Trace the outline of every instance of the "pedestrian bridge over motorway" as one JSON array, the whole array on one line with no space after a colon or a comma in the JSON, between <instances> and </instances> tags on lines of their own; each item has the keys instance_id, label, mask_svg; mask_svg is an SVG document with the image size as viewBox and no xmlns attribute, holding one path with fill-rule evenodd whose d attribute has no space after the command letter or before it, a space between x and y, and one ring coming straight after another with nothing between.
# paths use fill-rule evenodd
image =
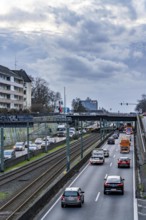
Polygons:
<instances>
[{"instance_id":1,"label":"pedestrian bridge over motorway","mask_svg":"<svg viewBox=\"0 0 146 220\"><path fill-rule=\"evenodd\" d=\"M94 113L96 114L90 113L75 113L77 114L67 115L66 118L70 118L73 120L71 121L77 120L82 121L86 120L90 121L95 120L93 121L99 120L116 121L137 121L137 115L135 114L119 113L102 113L98 114Z\"/></svg>"},{"instance_id":2,"label":"pedestrian bridge over motorway","mask_svg":"<svg viewBox=\"0 0 146 220\"><path fill-rule=\"evenodd\" d=\"M56 123L63 122L61 123L69 122L73 122L77 120L82 121L98 121L102 120L111 121L127 121L136 122L137 120L137 116L136 114L118 113L102 113L98 114L94 113L77 113L73 114L62 114L54 115L42 116L34 117L33 120L34 123Z\"/></svg>"}]
</instances>

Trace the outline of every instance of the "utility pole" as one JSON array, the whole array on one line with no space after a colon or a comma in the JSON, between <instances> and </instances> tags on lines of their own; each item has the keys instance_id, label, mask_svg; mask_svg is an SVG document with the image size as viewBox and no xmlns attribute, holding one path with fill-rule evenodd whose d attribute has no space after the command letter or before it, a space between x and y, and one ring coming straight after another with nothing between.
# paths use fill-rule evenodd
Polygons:
<instances>
[{"instance_id":1,"label":"utility pole","mask_svg":"<svg viewBox=\"0 0 146 220\"><path fill-rule=\"evenodd\" d=\"M64 86L64 113L66 113L66 88Z\"/></svg>"}]
</instances>

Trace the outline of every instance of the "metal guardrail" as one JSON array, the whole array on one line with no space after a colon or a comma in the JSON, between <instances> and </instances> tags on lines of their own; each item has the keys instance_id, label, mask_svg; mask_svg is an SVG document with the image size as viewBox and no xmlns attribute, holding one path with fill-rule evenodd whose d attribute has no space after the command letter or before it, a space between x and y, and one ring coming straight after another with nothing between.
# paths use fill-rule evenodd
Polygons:
<instances>
[{"instance_id":1,"label":"metal guardrail","mask_svg":"<svg viewBox=\"0 0 146 220\"><path fill-rule=\"evenodd\" d=\"M141 154L142 164L146 163L146 139L144 135L143 126L140 118L139 117L138 115L137 118L137 139Z\"/></svg>"}]
</instances>

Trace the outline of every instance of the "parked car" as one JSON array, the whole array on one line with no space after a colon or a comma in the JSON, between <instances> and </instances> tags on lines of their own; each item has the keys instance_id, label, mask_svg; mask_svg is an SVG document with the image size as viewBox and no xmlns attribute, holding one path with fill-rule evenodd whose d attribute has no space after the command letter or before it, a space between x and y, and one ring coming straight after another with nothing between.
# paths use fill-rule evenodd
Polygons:
<instances>
[{"instance_id":1,"label":"parked car","mask_svg":"<svg viewBox=\"0 0 146 220\"><path fill-rule=\"evenodd\" d=\"M29 147L30 152L31 151L35 151L39 149L38 145L34 144L30 144Z\"/></svg>"},{"instance_id":2,"label":"parked car","mask_svg":"<svg viewBox=\"0 0 146 220\"><path fill-rule=\"evenodd\" d=\"M107 141L107 144L115 144L115 139L113 137L109 137Z\"/></svg>"},{"instance_id":3,"label":"parked car","mask_svg":"<svg viewBox=\"0 0 146 220\"><path fill-rule=\"evenodd\" d=\"M23 142L16 142L15 146L12 148L16 151L21 151L25 150L25 143Z\"/></svg>"},{"instance_id":4,"label":"parked car","mask_svg":"<svg viewBox=\"0 0 146 220\"><path fill-rule=\"evenodd\" d=\"M61 207L63 208L67 206L67 205L72 206L76 206L74 205L81 207L82 207L82 205L84 202L84 191L82 191L80 187L68 187L68 189L67 187L61 197Z\"/></svg>"},{"instance_id":5,"label":"parked car","mask_svg":"<svg viewBox=\"0 0 146 220\"><path fill-rule=\"evenodd\" d=\"M41 145L43 141L42 138L38 138L35 140L35 144Z\"/></svg>"},{"instance_id":6,"label":"parked car","mask_svg":"<svg viewBox=\"0 0 146 220\"><path fill-rule=\"evenodd\" d=\"M66 137L67 130L66 129L66 125L64 124L60 124L62 125L58 125L57 130L57 136L60 137Z\"/></svg>"},{"instance_id":7,"label":"parked car","mask_svg":"<svg viewBox=\"0 0 146 220\"><path fill-rule=\"evenodd\" d=\"M43 147L47 146L47 148L50 144L50 142L48 141L44 141L41 143L41 147Z\"/></svg>"},{"instance_id":8,"label":"parked car","mask_svg":"<svg viewBox=\"0 0 146 220\"><path fill-rule=\"evenodd\" d=\"M109 157L109 150L107 149L103 149L104 155L105 157Z\"/></svg>"},{"instance_id":9,"label":"parked car","mask_svg":"<svg viewBox=\"0 0 146 220\"><path fill-rule=\"evenodd\" d=\"M76 129L74 127L70 127L69 130L69 132L73 132L71 133L76 134Z\"/></svg>"},{"instance_id":10,"label":"parked car","mask_svg":"<svg viewBox=\"0 0 146 220\"><path fill-rule=\"evenodd\" d=\"M76 134L72 131L69 131L69 137L73 138L72 137Z\"/></svg>"},{"instance_id":11,"label":"parked car","mask_svg":"<svg viewBox=\"0 0 146 220\"><path fill-rule=\"evenodd\" d=\"M83 130L79 130L78 133L80 134L83 133L81 134L86 134L87 133L86 129L81 129Z\"/></svg>"},{"instance_id":12,"label":"parked car","mask_svg":"<svg viewBox=\"0 0 146 220\"><path fill-rule=\"evenodd\" d=\"M124 178L120 177L122 176L116 175L110 175L106 177L104 183L104 194L111 193L121 193L123 196L124 192Z\"/></svg>"},{"instance_id":13,"label":"parked car","mask_svg":"<svg viewBox=\"0 0 146 220\"><path fill-rule=\"evenodd\" d=\"M11 149L9 150L4 150L4 160L11 159L15 159L16 158L16 154L15 150Z\"/></svg>"},{"instance_id":14,"label":"parked car","mask_svg":"<svg viewBox=\"0 0 146 220\"><path fill-rule=\"evenodd\" d=\"M126 167L130 168L130 160L132 160L128 157L120 157L118 160L117 165L118 163L118 168L122 167Z\"/></svg>"},{"instance_id":15,"label":"parked car","mask_svg":"<svg viewBox=\"0 0 146 220\"><path fill-rule=\"evenodd\" d=\"M27 148L27 141L25 141L25 148ZM29 145L33 144L32 143L32 141L29 141Z\"/></svg>"},{"instance_id":16,"label":"parked car","mask_svg":"<svg viewBox=\"0 0 146 220\"><path fill-rule=\"evenodd\" d=\"M56 141L54 137L46 136L48 137L44 137L43 140L44 142L47 138L47 142L48 141L51 143L56 143Z\"/></svg>"}]
</instances>

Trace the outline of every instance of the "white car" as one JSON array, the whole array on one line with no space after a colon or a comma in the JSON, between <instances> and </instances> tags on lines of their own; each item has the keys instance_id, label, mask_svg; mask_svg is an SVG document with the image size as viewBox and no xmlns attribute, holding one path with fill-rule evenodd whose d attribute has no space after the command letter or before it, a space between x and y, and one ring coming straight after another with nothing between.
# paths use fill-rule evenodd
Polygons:
<instances>
[{"instance_id":1,"label":"white car","mask_svg":"<svg viewBox=\"0 0 146 220\"><path fill-rule=\"evenodd\" d=\"M91 156L90 161L89 160L90 164L104 164L104 158L102 154L101 155L95 156Z\"/></svg>"},{"instance_id":2,"label":"white car","mask_svg":"<svg viewBox=\"0 0 146 220\"><path fill-rule=\"evenodd\" d=\"M49 146L50 144L50 142L48 141L44 141L41 143L41 147Z\"/></svg>"},{"instance_id":3,"label":"white car","mask_svg":"<svg viewBox=\"0 0 146 220\"><path fill-rule=\"evenodd\" d=\"M25 143L23 142L16 142L15 146L12 148L16 151L21 151L25 150Z\"/></svg>"},{"instance_id":4,"label":"white car","mask_svg":"<svg viewBox=\"0 0 146 220\"><path fill-rule=\"evenodd\" d=\"M12 150L4 150L4 160L11 159L12 159L16 158L16 154L15 150L11 149Z\"/></svg>"},{"instance_id":5,"label":"white car","mask_svg":"<svg viewBox=\"0 0 146 220\"><path fill-rule=\"evenodd\" d=\"M74 127L70 127L69 129L69 133L70 132L74 134L76 133L76 129Z\"/></svg>"},{"instance_id":6,"label":"white car","mask_svg":"<svg viewBox=\"0 0 146 220\"><path fill-rule=\"evenodd\" d=\"M75 135L75 132L73 131L69 131L69 137L73 138L72 137Z\"/></svg>"},{"instance_id":7,"label":"white car","mask_svg":"<svg viewBox=\"0 0 146 220\"><path fill-rule=\"evenodd\" d=\"M42 144L43 141L42 138L38 138L35 140L35 144Z\"/></svg>"},{"instance_id":8,"label":"white car","mask_svg":"<svg viewBox=\"0 0 146 220\"><path fill-rule=\"evenodd\" d=\"M25 146L27 149L27 141L25 141ZM29 141L29 145L33 144L32 143L32 141Z\"/></svg>"},{"instance_id":9,"label":"white car","mask_svg":"<svg viewBox=\"0 0 146 220\"><path fill-rule=\"evenodd\" d=\"M47 138L47 142L48 141L51 143L56 143L56 141L54 137L46 136L48 137L44 137L43 141L45 141Z\"/></svg>"},{"instance_id":10,"label":"white car","mask_svg":"<svg viewBox=\"0 0 146 220\"><path fill-rule=\"evenodd\" d=\"M30 152L31 151L35 151L39 149L39 147L35 144L30 144L29 147Z\"/></svg>"}]
</instances>

